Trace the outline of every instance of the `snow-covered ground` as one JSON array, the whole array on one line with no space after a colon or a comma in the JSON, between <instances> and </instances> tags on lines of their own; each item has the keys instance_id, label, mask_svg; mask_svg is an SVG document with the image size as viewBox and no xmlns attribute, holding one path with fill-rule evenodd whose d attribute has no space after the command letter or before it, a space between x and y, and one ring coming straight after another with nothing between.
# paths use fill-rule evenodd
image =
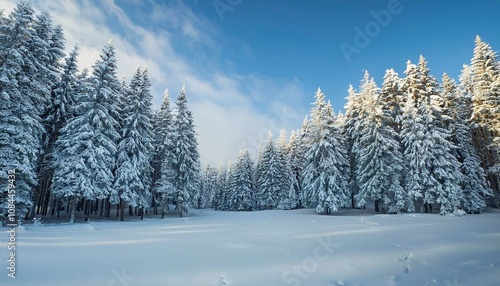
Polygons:
<instances>
[{"instance_id":1,"label":"snow-covered ground","mask_svg":"<svg viewBox=\"0 0 500 286\"><path fill-rule=\"evenodd\" d=\"M329 216L317 215L313 209L288 211L222 212L207 210L192 210L186 218L170 216L166 219L147 218L143 221L107 221L70 224L64 223L45 223L38 227L28 224L16 235L16 279L7 277L7 228L2 229L0 251L1 285L239 285L499 285L500 269L500 211L488 210L482 214L462 217L443 216L431 214L376 215L370 210L344 210Z\"/></svg>"}]
</instances>

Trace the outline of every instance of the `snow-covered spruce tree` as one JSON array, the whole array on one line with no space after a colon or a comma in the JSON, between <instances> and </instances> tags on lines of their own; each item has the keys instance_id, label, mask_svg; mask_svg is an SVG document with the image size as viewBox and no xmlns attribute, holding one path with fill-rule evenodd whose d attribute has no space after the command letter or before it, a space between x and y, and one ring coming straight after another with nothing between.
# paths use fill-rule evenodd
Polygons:
<instances>
[{"instance_id":1,"label":"snow-covered spruce tree","mask_svg":"<svg viewBox=\"0 0 500 286\"><path fill-rule=\"evenodd\" d=\"M21 1L10 14L8 18L1 17L0 26L0 139L0 168L5 171L0 172L0 189L6 189L8 181L8 170L15 170L16 176L16 194L15 203L18 215L24 215L32 208L34 191L37 185L37 170L43 145L42 141L46 131L42 123L42 117L47 109L49 103L50 87L49 82L44 80L45 71L41 69L44 64L34 52L38 44L47 47L47 43L41 39L35 28L37 24L37 19L29 1ZM6 202L3 197L0 208L6 209Z\"/></svg>"},{"instance_id":2,"label":"snow-covered spruce tree","mask_svg":"<svg viewBox=\"0 0 500 286\"><path fill-rule=\"evenodd\" d=\"M469 213L476 213L486 206L485 201L485 197L491 196L492 192L489 186L485 172L481 165L481 160L479 155L473 144L471 126L467 121L471 115L471 104L470 73L470 67L464 66L461 77L461 82L460 89L456 86L455 82L447 76L443 76L443 85L442 90L444 98L449 98L454 109L453 125L454 127L453 138L456 145L458 158L461 164L461 180L460 184L463 192L463 198L460 206Z\"/></svg>"},{"instance_id":3,"label":"snow-covered spruce tree","mask_svg":"<svg viewBox=\"0 0 500 286\"><path fill-rule=\"evenodd\" d=\"M222 181L224 184L222 190L222 195L220 205L220 210L224 210L225 211L230 210L231 204L231 198L232 180L232 176L234 169L234 164L231 162L229 162L227 168L227 169L224 174L225 176L224 180Z\"/></svg>"},{"instance_id":4,"label":"snow-covered spruce tree","mask_svg":"<svg viewBox=\"0 0 500 286\"><path fill-rule=\"evenodd\" d=\"M60 80L56 82L52 89L51 98L51 106L45 119L48 127L47 134L48 139L38 172L39 182L38 196L36 196L35 206L38 207L37 213L40 213L40 208L47 204L52 176L54 172L54 164L55 160L54 155L54 148L60 132L61 128L65 126L75 115L75 108L77 97L83 83L78 77L78 64L77 60L78 54L78 49L76 46L67 58L63 66L63 70L60 76ZM31 216L35 216L34 207L31 212Z\"/></svg>"},{"instance_id":5,"label":"snow-covered spruce tree","mask_svg":"<svg viewBox=\"0 0 500 286\"><path fill-rule=\"evenodd\" d=\"M305 155L311 146L311 142L309 134L310 130L310 121L307 115L303 121L302 125L297 134L298 136L298 143L297 156L295 160L293 153L291 157L292 170L300 170L294 175L299 176L297 180L300 185L299 192L297 196L298 203L298 207L305 208L305 193L303 181L303 171L305 167L306 160Z\"/></svg>"},{"instance_id":6,"label":"snow-covered spruce tree","mask_svg":"<svg viewBox=\"0 0 500 286\"><path fill-rule=\"evenodd\" d=\"M433 179L429 165L429 161L431 156L428 151L433 147L427 127L428 118L429 114L427 108L421 108L421 104L422 100L425 96L425 87L420 79L419 72L417 66L408 61L407 65L403 87L406 98L403 110L401 132L401 139L404 146L404 155L406 163L405 170L405 188L408 195L410 204L408 208L409 213L415 211L415 204L416 202L422 211L423 209L422 203L425 190L437 184Z\"/></svg>"},{"instance_id":7,"label":"snow-covered spruce tree","mask_svg":"<svg viewBox=\"0 0 500 286\"><path fill-rule=\"evenodd\" d=\"M319 88L316 94L315 106L311 109L311 118L309 136L311 142L310 148L306 154L306 159L305 168L303 174L303 181L305 193L305 205L316 208L317 213L330 213L338 210L338 208L346 205L350 197L348 185L349 161L348 161L346 148L339 143L344 140L339 140L341 133L339 129L335 124L335 119L330 104L326 104L324 95Z\"/></svg>"},{"instance_id":8,"label":"snow-covered spruce tree","mask_svg":"<svg viewBox=\"0 0 500 286\"><path fill-rule=\"evenodd\" d=\"M174 198L178 207L181 203L186 209L190 200L196 200L200 185L200 157L198 149L198 145L194 128L192 112L187 107L187 95L185 87L183 85L176 102L176 115L174 118L175 133L173 134L174 154L174 159L173 166L176 173L175 184L177 194ZM183 210L179 210L181 214Z\"/></svg>"},{"instance_id":9,"label":"snow-covered spruce tree","mask_svg":"<svg viewBox=\"0 0 500 286\"><path fill-rule=\"evenodd\" d=\"M356 92L354 88L350 84L348 91L347 102L344 108L346 112L344 117L344 123L341 130L343 135L346 139L350 170L349 175L350 173L349 183L351 198L351 207L355 208L355 196L359 191L357 181L355 174L356 164L356 152L359 140L360 134L357 130L357 126L359 125L362 103L360 94Z\"/></svg>"},{"instance_id":10,"label":"snow-covered spruce tree","mask_svg":"<svg viewBox=\"0 0 500 286\"><path fill-rule=\"evenodd\" d=\"M82 199L94 200L107 198L111 194L114 177L113 172L117 149L117 143L120 139L118 117L119 112L117 104L120 84L116 76L116 59L113 45L110 43L105 45L100 56L100 60L97 60L93 67L93 72L88 84L88 90L79 95L75 109L75 115L60 131L60 135L56 143L56 166L52 182L52 194L59 198L69 198L71 213L70 222L74 222L76 204Z\"/></svg>"},{"instance_id":11,"label":"snow-covered spruce tree","mask_svg":"<svg viewBox=\"0 0 500 286\"><path fill-rule=\"evenodd\" d=\"M302 207L301 198L303 194L302 187L302 173L304 164L304 160L306 149L301 145L301 141L300 139L302 135L301 130L296 131L292 131L290 137L288 144L289 154L289 158L290 166L292 174L291 173L292 186L294 193L296 203L296 207Z\"/></svg>"},{"instance_id":12,"label":"snow-covered spruce tree","mask_svg":"<svg viewBox=\"0 0 500 286\"><path fill-rule=\"evenodd\" d=\"M256 180L256 198L257 208L262 210L265 209L273 209L278 206L282 184L281 177L282 179L282 170L280 170L281 165L279 159L279 152L271 131L269 131L267 140L260 152L256 172L257 177Z\"/></svg>"},{"instance_id":13,"label":"snow-covered spruce tree","mask_svg":"<svg viewBox=\"0 0 500 286\"><path fill-rule=\"evenodd\" d=\"M253 207L254 181L253 176L254 172L253 167L253 163L247 150L245 149L240 151L236 164L234 165L230 174L228 188L228 210L245 211L251 211Z\"/></svg>"},{"instance_id":14,"label":"snow-covered spruce tree","mask_svg":"<svg viewBox=\"0 0 500 286\"><path fill-rule=\"evenodd\" d=\"M437 81L429 73L425 59L421 56L418 67L408 61L404 86L405 92L408 98L404 109L401 135L405 150L404 154L407 164L406 169L405 186L410 199L420 205L420 210L432 211L432 204L439 204L441 215L456 210L460 203L462 194L459 182L460 175L459 170L460 164L453 154L455 147L451 141L449 130L445 128L441 114L441 106L443 101L440 97L437 87ZM410 205L409 211L414 211L414 206Z\"/></svg>"},{"instance_id":15,"label":"snow-covered spruce tree","mask_svg":"<svg viewBox=\"0 0 500 286\"><path fill-rule=\"evenodd\" d=\"M403 167L403 157L400 151L400 146L395 128L392 108L383 102L378 92L378 88L372 79L364 85L360 91L366 99L365 101L368 115L366 119L368 123L360 139L360 143L364 147L359 150L359 155L357 163L356 175L359 186L359 192L356 196L357 206L362 208L366 203L366 199L372 199L375 203L375 211L379 212L379 205L382 204L383 211L398 212L405 210L407 203L406 197L400 182L400 177Z\"/></svg>"},{"instance_id":16,"label":"snow-covered spruce tree","mask_svg":"<svg viewBox=\"0 0 500 286\"><path fill-rule=\"evenodd\" d=\"M226 170L222 162L220 162L219 165L217 172L217 178L215 187L214 198L212 202L212 208L215 210L223 210L224 203L225 203L224 199L224 195L226 186Z\"/></svg>"},{"instance_id":17,"label":"snow-covered spruce tree","mask_svg":"<svg viewBox=\"0 0 500 286\"><path fill-rule=\"evenodd\" d=\"M400 130L402 110L404 105L404 97L402 87L402 80L399 76L393 69L386 70L384 80L380 92L380 99L385 119L385 123L390 125L393 130L399 135Z\"/></svg>"},{"instance_id":18,"label":"snow-covered spruce tree","mask_svg":"<svg viewBox=\"0 0 500 286\"><path fill-rule=\"evenodd\" d=\"M203 207L205 208L209 208L213 207L213 204L217 190L217 177L218 173L216 168L213 167L209 164L207 164L205 170L203 178L203 203L204 203Z\"/></svg>"},{"instance_id":19,"label":"snow-covered spruce tree","mask_svg":"<svg viewBox=\"0 0 500 286\"><path fill-rule=\"evenodd\" d=\"M452 143L452 131L446 128L451 127L450 120L451 110L447 105L445 99L439 90L439 86L435 77L431 75L424 57L420 55L419 64L419 70L422 82L425 86L425 90L426 98L430 115L428 123L428 131L433 142L433 148L430 149L431 153L430 164L432 175L439 184L430 189L426 190L424 197L424 203L431 204L435 202L439 205L441 215L454 211L459 208L463 193L460 184L460 163L455 155L456 146Z\"/></svg>"},{"instance_id":20,"label":"snow-covered spruce tree","mask_svg":"<svg viewBox=\"0 0 500 286\"><path fill-rule=\"evenodd\" d=\"M151 105L152 97L150 91L150 83L147 69L141 72L140 68L137 68L128 88L123 96L124 107L121 113L122 117L121 141L118 145L117 167L113 189L110 196L110 202L113 204L120 204L121 215L119 219L124 220L124 214L125 204L134 207L140 207L141 211L141 218L143 217L144 209L151 204L151 178L152 168L150 164L150 158L153 147L152 143L153 137L151 119Z\"/></svg>"},{"instance_id":21,"label":"snow-covered spruce tree","mask_svg":"<svg viewBox=\"0 0 500 286\"><path fill-rule=\"evenodd\" d=\"M483 42L478 35L475 40L474 54L471 60L472 78L472 107L473 137L476 138L475 144L479 150L482 157L482 164L487 171L490 183L495 193L496 201L500 203L500 170L499 166L500 162L499 152L500 120L500 65L496 54L488 43Z\"/></svg>"},{"instance_id":22,"label":"snow-covered spruce tree","mask_svg":"<svg viewBox=\"0 0 500 286\"><path fill-rule=\"evenodd\" d=\"M297 185L291 167L290 151L286 133L286 131L282 130L279 137L278 144L279 160L281 172L280 174L281 178L281 191L279 194L278 204L277 209L293 209L297 207L297 198L295 192L294 185Z\"/></svg>"},{"instance_id":23,"label":"snow-covered spruce tree","mask_svg":"<svg viewBox=\"0 0 500 286\"><path fill-rule=\"evenodd\" d=\"M174 160L173 151L174 147L173 142L174 127L173 122L173 114L170 105L170 98L168 89L166 89L164 93L163 100L160 109L156 110L153 116L153 128L154 138L153 142L154 148L151 164L153 168L152 181L153 190L156 200L160 201L162 208L162 218L164 218L166 209L168 202L168 196L173 194L175 191L174 183L175 173L172 165Z\"/></svg>"}]
</instances>

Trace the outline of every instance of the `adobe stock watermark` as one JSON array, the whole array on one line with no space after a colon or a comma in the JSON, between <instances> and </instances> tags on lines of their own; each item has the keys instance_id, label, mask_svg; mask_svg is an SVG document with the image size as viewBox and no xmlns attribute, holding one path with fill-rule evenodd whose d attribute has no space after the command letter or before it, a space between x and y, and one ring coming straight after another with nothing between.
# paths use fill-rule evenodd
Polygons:
<instances>
[{"instance_id":1,"label":"adobe stock watermark","mask_svg":"<svg viewBox=\"0 0 500 286\"><path fill-rule=\"evenodd\" d=\"M214 0L212 4L221 22L222 21L224 20L224 14L228 12L232 12L233 11L235 7L239 6L243 1L244 0Z\"/></svg>"},{"instance_id":2,"label":"adobe stock watermark","mask_svg":"<svg viewBox=\"0 0 500 286\"><path fill-rule=\"evenodd\" d=\"M403 7L399 0L390 0L387 4L386 8L379 11L370 10L370 14L374 20L368 21L361 29L358 25L353 28L355 33L352 44L344 41L339 46L347 62L351 63L353 54L360 54L362 50L370 44L372 39L378 36L381 32L383 27L387 27L391 22L393 15L397 15L403 11Z\"/></svg>"},{"instance_id":3,"label":"adobe stock watermark","mask_svg":"<svg viewBox=\"0 0 500 286\"><path fill-rule=\"evenodd\" d=\"M15 187L16 175L16 170L8 170L7 200L8 204L8 211L7 222L6 226L9 227L8 234L8 239L7 248L9 255L7 260L8 264L7 269L9 278L16 278L16 228L17 224L16 215L16 207L15 203L16 191Z\"/></svg>"},{"instance_id":4,"label":"adobe stock watermark","mask_svg":"<svg viewBox=\"0 0 500 286\"><path fill-rule=\"evenodd\" d=\"M282 273L282 282L288 285L294 285L298 286L301 285L302 281L306 280L315 272L316 272L320 264L321 263L327 260L333 255L334 249L339 247L340 245L332 241L332 236L328 236L326 239L322 238L317 238L318 245L314 248L313 253L311 256L304 258L300 264L295 264L289 269L288 269Z\"/></svg>"}]
</instances>

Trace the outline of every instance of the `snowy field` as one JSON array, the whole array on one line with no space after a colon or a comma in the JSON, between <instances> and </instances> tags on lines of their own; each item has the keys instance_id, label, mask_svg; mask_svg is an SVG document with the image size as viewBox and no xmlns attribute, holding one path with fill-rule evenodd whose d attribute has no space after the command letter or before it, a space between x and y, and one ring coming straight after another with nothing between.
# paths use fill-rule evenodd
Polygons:
<instances>
[{"instance_id":1,"label":"snowy field","mask_svg":"<svg viewBox=\"0 0 500 286\"><path fill-rule=\"evenodd\" d=\"M288 211L223 212L208 210L191 210L188 217L181 218L171 215L167 219L147 218L143 221L107 221L70 224L64 223L45 223L37 227L27 224L25 229L17 232L16 279L7 278L7 228L3 228L0 248L2 275L0 285L228 285L499 285L500 269L500 210L488 210L481 214L462 217L443 216L432 214L375 215L369 210L343 210L331 216L317 215L312 209Z\"/></svg>"}]
</instances>

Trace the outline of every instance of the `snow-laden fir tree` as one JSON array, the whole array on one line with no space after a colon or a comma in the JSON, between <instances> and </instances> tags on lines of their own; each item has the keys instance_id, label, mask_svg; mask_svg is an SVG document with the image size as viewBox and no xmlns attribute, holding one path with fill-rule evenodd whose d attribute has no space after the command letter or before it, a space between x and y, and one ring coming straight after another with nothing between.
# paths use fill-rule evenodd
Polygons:
<instances>
[{"instance_id":1,"label":"snow-laden fir tree","mask_svg":"<svg viewBox=\"0 0 500 286\"><path fill-rule=\"evenodd\" d=\"M417 66L408 61L405 73L406 75L403 86L406 98L403 110L401 132L401 139L404 146L404 155L406 164L405 169L405 182L404 186L410 202L408 209L409 213L415 211L415 203L417 203L421 210L423 209L422 202L425 190L437 184L433 179L429 165L429 161L431 156L428 151L432 148L433 143L428 133L427 124L428 110L420 104L425 96L425 87L421 82Z\"/></svg>"},{"instance_id":2,"label":"snow-laden fir tree","mask_svg":"<svg viewBox=\"0 0 500 286\"><path fill-rule=\"evenodd\" d=\"M461 164L461 180L460 184L463 192L463 198L460 207L469 213L479 212L486 206L485 197L491 196L492 192L489 186L485 172L481 165L480 157L473 144L471 127L467 121L471 115L471 107L470 70L469 66L464 66L460 79L461 83L460 88L457 87L454 81L445 74L443 77L442 90L444 98L449 98L455 111L452 118L454 127L453 138L456 145L458 158Z\"/></svg>"},{"instance_id":3,"label":"snow-laden fir tree","mask_svg":"<svg viewBox=\"0 0 500 286\"><path fill-rule=\"evenodd\" d=\"M42 141L47 132L42 123L42 118L48 107L51 84L46 78L47 72L41 58L33 52L38 49L45 55L49 44L41 38L36 29L38 23L33 10L29 1L20 1L7 18L1 17L0 26L0 87L0 169L5 170L16 170L16 194L15 203L18 215L24 215L33 205L32 197L37 185L37 173L43 146ZM8 171L0 173L0 188L5 189L7 185ZM7 203L3 200L0 208L5 208Z\"/></svg>"},{"instance_id":4,"label":"snow-laden fir tree","mask_svg":"<svg viewBox=\"0 0 500 286\"><path fill-rule=\"evenodd\" d=\"M155 112L153 116L153 145L154 147L151 166L153 167L152 180L153 192L157 201L159 201L162 209L162 218L165 217L168 205L169 197L173 197L176 192L175 183L176 173L173 164L175 159L174 154L174 141L175 127L173 123L173 114L170 105L170 98L168 89L164 91L164 95L160 109Z\"/></svg>"},{"instance_id":5,"label":"snow-laden fir tree","mask_svg":"<svg viewBox=\"0 0 500 286\"><path fill-rule=\"evenodd\" d=\"M281 167L281 190L279 194L278 203L277 209L293 209L297 207L297 199L294 187L297 184L291 168L291 159L290 155L289 142L287 139L286 131L282 129L278 142L279 160Z\"/></svg>"},{"instance_id":6,"label":"snow-laden fir tree","mask_svg":"<svg viewBox=\"0 0 500 286\"><path fill-rule=\"evenodd\" d=\"M363 146L358 152L356 175L359 187L359 192L356 196L357 207L365 206L367 198L375 201L375 211L379 211L380 203L384 211L397 212L404 210L407 204L407 199L400 181L400 177L403 167L403 157L400 151L400 146L394 124L393 109L382 100L381 95L373 79L371 79L363 85L360 92L365 99L367 116L367 124L360 139L361 146Z\"/></svg>"},{"instance_id":7,"label":"snow-laden fir tree","mask_svg":"<svg viewBox=\"0 0 500 286\"><path fill-rule=\"evenodd\" d=\"M301 198L303 194L302 187L302 174L306 149L301 144L302 129L297 131L292 131L290 137L288 144L289 154L289 158L290 166L292 174L291 173L292 186L294 193L296 203L296 207L302 207Z\"/></svg>"},{"instance_id":8,"label":"snow-laden fir tree","mask_svg":"<svg viewBox=\"0 0 500 286\"><path fill-rule=\"evenodd\" d=\"M439 86L435 77L431 75L424 57L420 55L419 64L419 70L422 83L425 85L425 92L426 98L423 102L429 101L429 111L430 115L428 125L428 131L433 141L432 147L430 150L431 156L430 164L432 175L438 183L431 188L426 190L424 194L424 203L431 204L435 202L440 206L440 214L444 214L455 211L459 208L463 193L460 184L461 177L460 168L460 163L455 155L456 146L453 143L451 137L452 133L449 129L451 126L450 122L452 114L451 110L442 94L439 90Z\"/></svg>"},{"instance_id":9,"label":"snow-laden fir tree","mask_svg":"<svg viewBox=\"0 0 500 286\"><path fill-rule=\"evenodd\" d=\"M402 80L399 76L393 69L386 70L384 80L380 92L380 99L385 119L385 123L390 125L393 130L399 135L400 129L401 117L402 113L402 109L404 105L404 99L402 87Z\"/></svg>"},{"instance_id":10,"label":"snow-laden fir tree","mask_svg":"<svg viewBox=\"0 0 500 286\"><path fill-rule=\"evenodd\" d=\"M174 118L175 133L173 134L174 156L173 166L176 173L175 184L177 194L174 199L177 205L181 205L181 199L184 208L187 207L189 200L197 198L197 194L200 186L200 158L194 123L192 114L187 105L187 95L185 87L183 85L176 102L176 115Z\"/></svg>"},{"instance_id":11,"label":"snow-laden fir tree","mask_svg":"<svg viewBox=\"0 0 500 286\"><path fill-rule=\"evenodd\" d=\"M75 109L75 116L61 129L59 138L56 143L56 167L53 178L51 191L57 198L69 198L71 213L70 222L74 222L76 204L82 199L93 200L107 198L112 192L117 144L120 138L118 121L116 119L119 113L118 104L118 93L120 89L120 84L116 76L116 62L114 46L110 43L105 45L100 56L100 60L97 60L93 67L93 72L88 84L88 90L79 95Z\"/></svg>"},{"instance_id":12,"label":"snow-laden fir tree","mask_svg":"<svg viewBox=\"0 0 500 286\"><path fill-rule=\"evenodd\" d=\"M124 212L125 204L134 207L140 207L142 218L145 208L151 204L151 178L152 168L150 164L150 159L153 148L152 142L153 138L151 119L151 105L152 97L150 91L150 83L147 68L143 72L138 67L131 81L122 98L124 107L121 113L122 117L121 140L118 145L117 165L114 184L110 197L110 203L115 204L120 203L121 216L120 220L124 221Z\"/></svg>"},{"instance_id":13,"label":"snow-laden fir tree","mask_svg":"<svg viewBox=\"0 0 500 286\"><path fill-rule=\"evenodd\" d=\"M256 169L256 204L258 209L273 209L277 207L279 202L280 194L282 191L282 172L279 157L280 155L271 131L269 131L267 140L261 149L259 153L258 163Z\"/></svg>"},{"instance_id":14,"label":"snow-laden fir tree","mask_svg":"<svg viewBox=\"0 0 500 286\"><path fill-rule=\"evenodd\" d=\"M212 208L215 210L223 210L224 202L225 204L224 197L226 185L226 170L223 163L221 162L220 162L218 167L217 174L217 178L215 187L214 198L212 202Z\"/></svg>"},{"instance_id":15,"label":"snow-laden fir tree","mask_svg":"<svg viewBox=\"0 0 500 286\"><path fill-rule=\"evenodd\" d=\"M60 80L56 82L52 90L51 102L51 106L45 119L47 123L47 135L48 139L38 172L39 180L39 186L37 199L35 203L38 208L45 204L52 179L54 168L54 151L55 143L58 139L61 128L65 126L75 115L75 108L77 97L83 83L79 78L77 56L78 58L78 49L76 46L66 59L64 65L62 66L63 70L60 76ZM33 208L31 214L34 215L35 208Z\"/></svg>"},{"instance_id":16,"label":"snow-laden fir tree","mask_svg":"<svg viewBox=\"0 0 500 286\"><path fill-rule=\"evenodd\" d=\"M361 134L358 130L359 122L361 118L359 114L362 114L362 98L359 93L356 92L354 88L350 84L348 91L348 95L346 98L347 102L344 107L346 112L344 116L344 123L341 130L343 135L346 139L350 170L349 175L350 173L349 183L351 198L351 207L355 208L355 195L359 192L356 176L356 151Z\"/></svg>"},{"instance_id":17,"label":"snow-laden fir tree","mask_svg":"<svg viewBox=\"0 0 500 286\"><path fill-rule=\"evenodd\" d=\"M499 150L500 122L500 66L497 55L489 44L483 42L481 38L477 36L475 42L474 54L471 60L472 78L472 90L473 94L472 99L472 112L473 134L476 139L475 144L479 150L482 157L482 163L488 172L490 184L495 192L496 201L500 203L500 164Z\"/></svg>"},{"instance_id":18,"label":"snow-laden fir tree","mask_svg":"<svg viewBox=\"0 0 500 286\"><path fill-rule=\"evenodd\" d=\"M340 143L344 141L338 139L342 136L340 130L336 125L331 105L326 103L324 95L319 88L316 94L315 106L311 109L311 118L309 136L310 141L311 139L310 147L306 154L306 161L303 176L303 180L305 195L305 205L312 207L316 207L317 213L330 213L336 211L347 204L350 197L348 184L349 176L349 163L346 148Z\"/></svg>"},{"instance_id":19,"label":"snow-laden fir tree","mask_svg":"<svg viewBox=\"0 0 500 286\"><path fill-rule=\"evenodd\" d=\"M459 171L460 165L453 152L456 147L451 141L451 133L445 127L441 113L442 103L435 78L430 75L425 59L421 56L417 66L408 61L404 88L407 98L403 115L403 121L401 134L404 147L404 155L407 163L405 171L405 187L410 199L419 204L421 212L432 210L432 204L439 204L441 215L456 210L460 204L462 192L460 186L460 175ZM414 211L414 205L410 204L409 211Z\"/></svg>"},{"instance_id":20,"label":"snow-laden fir tree","mask_svg":"<svg viewBox=\"0 0 500 286\"><path fill-rule=\"evenodd\" d=\"M203 193L202 197L203 199L203 208L208 208L213 207L213 203L217 189L217 177L218 173L216 168L209 164L207 164L203 176Z\"/></svg>"},{"instance_id":21,"label":"snow-laden fir tree","mask_svg":"<svg viewBox=\"0 0 500 286\"><path fill-rule=\"evenodd\" d=\"M254 165L247 150L245 149L240 151L237 162L232 169L230 174L228 186L228 210L245 211L251 211L253 208L253 204L254 186L255 184L253 176L254 172Z\"/></svg>"},{"instance_id":22,"label":"snow-laden fir tree","mask_svg":"<svg viewBox=\"0 0 500 286\"><path fill-rule=\"evenodd\" d=\"M61 79L61 74L63 70L62 60L65 55L65 40L61 25L54 26L51 17L47 12L43 12L37 16L34 27L39 39L35 39L32 52L38 60L39 64L40 82L49 89L45 90L39 88L40 95L49 99L47 104L42 112L42 122L47 127L42 140L43 154L39 160L37 169L39 185L34 194L34 206L30 212L30 219L35 215L35 211L39 213L49 194L48 192L53 172L53 148L56 138L54 138L54 118L52 114L54 99L54 90L58 86Z\"/></svg>"}]
</instances>

